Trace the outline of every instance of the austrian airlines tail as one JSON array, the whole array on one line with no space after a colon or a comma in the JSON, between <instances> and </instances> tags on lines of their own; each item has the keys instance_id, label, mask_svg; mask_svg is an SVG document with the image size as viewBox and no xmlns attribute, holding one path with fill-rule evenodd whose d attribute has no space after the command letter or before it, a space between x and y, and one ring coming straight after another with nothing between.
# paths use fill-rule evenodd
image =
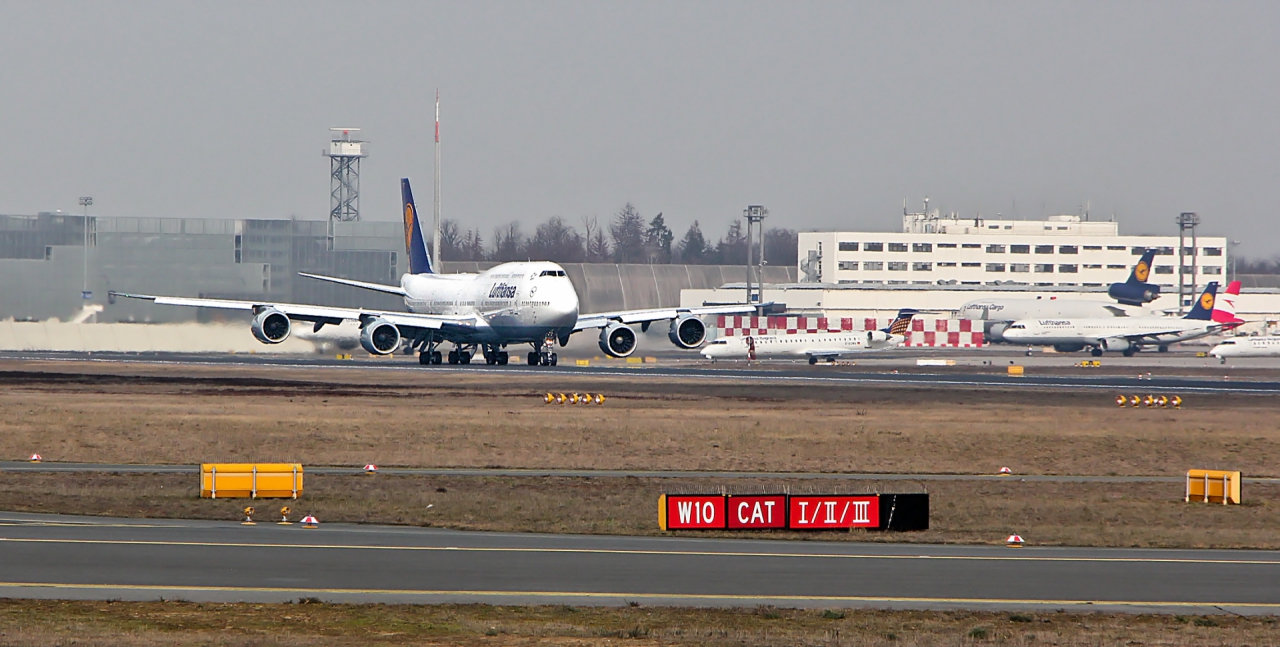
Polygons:
<instances>
[{"instance_id":1,"label":"austrian airlines tail","mask_svg":"<svg viewBox=\"0 0 1280 647\"><path fill-rule=\"evenodd\" d=\"M1240 295L1241 281L1231 281L1224 294L1216 300L1212 314L1212 321L1224 324L1224 327L1234 327L1245 322L1236 316L1235 300ZM1230 326L1227 324L1235 324Z\"/></svg>"}]
</instances>

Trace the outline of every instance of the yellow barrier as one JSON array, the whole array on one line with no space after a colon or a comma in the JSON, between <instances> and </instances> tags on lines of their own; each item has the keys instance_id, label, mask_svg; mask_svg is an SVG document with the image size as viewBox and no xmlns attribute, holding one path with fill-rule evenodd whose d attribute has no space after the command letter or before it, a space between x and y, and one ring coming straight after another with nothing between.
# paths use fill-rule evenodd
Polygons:
<instances>
[{"instance_id":1,"label":"yellow barrier","mask_svg":"<svg viewBox=\"0 0 1280 647\"><path fill-rule=\"evenodd\" d=\"M1009 375L1013 375L1020 376L1024 375L1024 367L1020 365L1009 365L1007 371Z\"/></svg>"},{"instance_id":2,"label":"yellow barrier","mask_svg":"<svg viewBox=\"0 0 1280 647\"><path fill-rule=\"evenodd\" d=\"M576 365L581 367L585 367L590 365L590 360L582 359L578 359L580 360L576 360Z\"/></svg>"},{"instance_id":3,"label":"yellow barrier","mask_svg":"<svg viewBox=\"0 0 1280 647\"><path fill-rule=\"evenodd\" d=\"M627 364L639 364L643 363L643 358L639 357L629 357L625 360Z\"/></svg>"},{"instance_id":4,"label":"yellow barrier","mask_svg":"<svg viewBox=\"0 0 1280 647\"><path fill-rule=\"evenodd\" d=\"M1187 472L1186 493L1184 501L1220 502L1225 504L1241 504L1241 472L1216 470L1192 469Z\"/></svg>"},{"instance_id":5,"label":"yellow barrier","mask_svg":"<svg viewBox=\"0 0 1280 647\"><path fill-rule=\"evenodd\" d=\"M267 463L249 464L206 464L201 464L201 498L296 498L303 492L303 465L294 463L276 464Z\"/></svg>"}]
</instances>

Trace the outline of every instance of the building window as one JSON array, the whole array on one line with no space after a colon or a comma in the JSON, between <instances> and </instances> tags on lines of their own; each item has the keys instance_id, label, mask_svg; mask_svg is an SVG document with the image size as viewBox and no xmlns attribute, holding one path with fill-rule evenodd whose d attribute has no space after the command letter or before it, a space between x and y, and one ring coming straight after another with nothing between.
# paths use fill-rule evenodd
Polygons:
<instances>
[{"instance_id":1,"label":"building window","mask_svg":"<svg viewBox=\"0 0 1280 647\"><path fill-rule=\"evenodd\" d=\"M986 253L1005 253L1006 249L1006 245L993 244L989 244L986 248Z\"/></svg>"},{"instance_id":2,"label":"building window","mask_svg":"<svg viewBox=\"0 0 1280 647\"><path fill-rule=\"evenodd\" d=\"M946 248L953 249L957 247L957 244L953 243L938 243L937 246L939 248Z\"/></svg>"},{"instance_id":3,"label":"building window","mask_svg":"<svg viewBox=\"0 0 1280 647\"><path fill-rule=\"evenodd\" d=\"M1083 266L1086 269L1102 269L1102 265L1100 264L1087 264Z\"/></svg>"},{"instance_id":4,"label":"building window","mask_svg":"<svg viewBox=\"0 0 1280 647\"><path fill-rule=\"evenodd\" d=\"M961 245L963 249L979 249L982 245L975 243L966 243Z\"/></svg>"},{"instance_id":5,"label":"building window","mask_svg":"<svg viewBox=\"0 0 1280 647\"><path fill-rule=\"evenodd\" d=\"M1010 265L1010 271L1016 273L1026 273L1030 272L1030 265L1022 263L1015 263Z\"/></svg>"},{"instance_id":6,"label":"building window","mask_svg":"<svg viewBox=\"0 0 1280 647\"><path fill-rule=\"evenodd\" d=\"M908 251L908 247L906 243L888 243L888 252L904 252Z\"/></svg>"},{"instance_id":7,"label":"building window","mask_svg":"<svg viewBox=\"0 0 1280 647\"><path fill-rule=\"evenodd\" d=\"M1206 275L1221 275L1223 267L1219 266L1203 266L1203 273Z\"/></svg>"},{"instance_id":8,"label":"building window","mask_svg":"<svg viewBox=\"0 0 1280 647\"><path fill-rule=\"evenodd\" d=\"M875 242L869 242L863 244L863 251L868 252L883 252L883 243Z\"/></svg>"},{"instance_id":9,"label":"building window","mask_svg":"<svg viewBox=\"0 0 1280 647\"><path fill-rule=\"evenodd\" d=\"M907 271L907 262L888 262L888 271Z\"/></svg>"},{"instance_id":10,"label":"building window","mask_svg":"<svg viewBox=\"0 0 1280 647\"><path fill-rule=\"evenodd\" d=\"M1161 247L1156 249L1156 255L1170 255L1170 256L1174 254L1174 247Z\"/></svg>"},{"instance_id":11,"label":"building window","mask_svg":"<svg viewBox=\"0 0 1280 647\"><path fill-rule=\"evenodd\" d=\"M1223 256L1223 249L1215 247L1204 247L1203 250L1203 254L1207 256Z\"/></svg>"},{"instance_id":12,"label":"building window","mask_svg":"<svg viewBox=\"0 0 1280 647\"><path fill-rule=\"evenodd\" d=\"M1131 255L1140 256L1145 253L1146 249L1147 248L1139 246L1135 246L1130 249Z\"/></svg>"},{"instance_id":13,"label":"building window","mask_svg":"<svg viewBox=\"0 0 1280 647\"><path fill-rule=\"evenodd\" d=\"M1127 248L1122 245L1111 245L1106 247L1108 251L1123 251Z\"/></svg>"},{"instance_id":14,"label":"building window","mask_svg":"<svg viewBox=\"0 0 1280 647\"><path fill-rule=\"evenodd\" d=\"M1010 245L1010 252L1016 254L1030 254L1030 245Z\"/></svg>"},{"instance_id":15,"label":"building window","mask_svg":"<svg viewBox=\"0 0 1280 647\"><path fill-rule=\"evenodd\" d=\"M932 243L912 243L912 252L932 252Z\"/></svg>"},{"instance_id":16,"label":"building window","mask_svg":"<svg viewBox=\"0 0 1280 647\"><path fill-rule=\"evenodd\" d=\"M1102 246L1087 245L1083 247L1087 251L1100 251L1102 250Z\"/></svg>"},{"instance_id":17,"label":"building window","mask_svg":"<svg viewBox=\"0 0 1280 647\"><path fill-rule=\"evenodd\" d=\"M962 267L981 267L981 263L975 262L966 262L961 264Z\"/></svg>"},{"instance_id":18,"label":"building window","mask_svg":"<svg viewBox=\"0 0 1280 647\"><path fill-rule=\"evenodd\" d=\"M913 262L912 265L912 271L932 271L932 263L928 262Z\"/></svg>"},{"instance_id":19,"label":"building window","mask_svg":"<svg viewBox=\"0 0 1280 647\"><path fill-rule=\"evenodd\" d=\"M1035 264L1035 273L1053 273L1055 267L1051 264Z\"/></svg>"},{"instance_id":20,"label":"building window","mask_svg":"<svg viewBox=\"0 0 1280 647\"><path fill-rule=\"evenodd\" d=\"M1058 249L1058 253L1063 254L1078 254L1078 247L1071 245L1060 245Z\"/></svg>"},{"instance_id":21,"label":"building window","mask_svg":"<svg viewBox=\"0 0 1280 647\"><path fill-rule=\"evenodd\" d=\"M1058 273L1078 273L1078 266L1074 264L1060 264L1058 267Z\"/></svg>"},{"instance_id":22,"label":"building window","mask_svg":"<svg viewBox=\"0 0 1280 647\"><path fill-rule=\"evenodd\" d=\"M852 270L856 271L858 268L858 261L838 261L838 270Z\"/></svg>"},{"instance_id":23,"label":"building window","mask_svg":"<svg viewBox=\"0 0 1280 647\"><path fill-rule=\"evenodd\" d=\"M1156 266L1155 271L1156 274L1174 274L1174 266Z\"/></svg>"},{"instance_id":24,"label":"building window","mask_svg":"<svg viewBox=\"0 0 1280 647\"><path fill-rule=\"evenodd\" d=\"M859 242L838 242L838 251L858 251L859 247Z\"/></svg>"},{"instance_id":25,"label":"building window","mask_svg":"<svg viewBox=\"0 0 1280 647\"><path fill-rule=\"evenodd\" d=\"M1053 254L1053 245L1036 245L1035 248L1035 254Z\"/></svg>"},{"instance_id":26,"label":"building window","mask_svg":"<svg viewBox=\"0 0 1280 647\"><path fill-rule=\"evenodd\" d=\"M1001 263L987 263L985 268L987 272L1005 272L1005 264Z\"/></svg>"},{"instance_id":27,"label":"building window","mask_svg":"<svg viewBox=\"0 0 1280 647\"><path fill-rule=\"evenodd\" d=\"M988 228L994 230L998 229L1001 227L998 225L989 225Z\"/></svg>"},{"instance_id":28,"label":"building window","mask_svg":"<svg viewBox=\"0 0 1280 647\"><path fill-rule=\"evenodd\" d=\"M1117 270L1121 270L1126 269L1127 266L1120 264L1107 264L1107 269Z\"/></svg>"},{"instance_id":29,"label":"building window","mask_svg":"<svg viewBox=\"0 0 1280 647\"><path fill-rule=\"evenodd\" d=\"M958 263L952 262L940 262L936 264L939 267L956 267Z\"/></svg>"},{"instance_id":30,"label":"building window","mask_svg":"<svg viewBox=\"0 0 1280 647\"><path fill-rule=\"evenodd\" d=\"M866 261L862 263L864 271L878 271L883 270L883 262L875 261Z\"/></svg>"}]
</instances>

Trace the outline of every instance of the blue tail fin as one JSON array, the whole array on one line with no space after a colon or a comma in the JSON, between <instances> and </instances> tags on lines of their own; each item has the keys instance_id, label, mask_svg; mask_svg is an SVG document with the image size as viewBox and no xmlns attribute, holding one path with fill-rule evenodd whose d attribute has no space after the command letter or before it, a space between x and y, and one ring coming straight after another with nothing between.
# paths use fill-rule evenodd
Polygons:
<instances>
[{"instance_id":1,"label":"blue tail fin","mask_svg":"<svg viewBox=\"0 0 1280 647\"><path fill-rule=\"evenodd\" d=\"M1207 284L1206 288L1195 303L1190 311L1184 318L1194 320L1201 320L1208 321L1212 319L1212 313L1216 298L1216 293L1218 286L1218 282L1214 281Z\"/></svg>"},{"instance_id":2,"label":"blue tail fin","mask_svg":"<svg viewBox=\"0 0 1280 647\"><path fill-rule=\"evenodd\" d=\"M1151 270L1153 261L1157 250L1152 248L1147 248L1144 252L1138 262L1134 267L1126 283L1132 285L1146 283L1149 277Z\"/></svg>"},{"instance_id":3,"label":"blue tail fin","mask_svg":"<svg viewBox=\"0 0 1280 647\"><path fill-rule=\"evenodd\" d=\"M404 216L406 247L408 255L410 274L429 274L434 273L430 257L425 246L423 229L420 224L408 177L401 180L402 194L402 205Z\"/></svg>"},{"instance_id":4,"label":"blue tail fin","mask_svg":"<svg viewBox=\"0 0 1280 647\"><path fill-rule=\"evenodd\" d=\"M882 331L892 335L905 335L909 328L912 318L920 311L913 309L901 309L892 323L886 328Z\"/></svg>"}]
</instances>

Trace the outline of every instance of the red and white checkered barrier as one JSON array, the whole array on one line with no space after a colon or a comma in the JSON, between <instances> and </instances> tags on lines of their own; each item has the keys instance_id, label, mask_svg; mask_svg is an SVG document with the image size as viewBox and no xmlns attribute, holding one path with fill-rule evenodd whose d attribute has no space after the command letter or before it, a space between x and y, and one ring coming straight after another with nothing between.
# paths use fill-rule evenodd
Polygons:
<instances>
[{"instance_id":1,"label":"red and white checkered barrier","mask_svg":"<svg viewBox=\"0 0 1280 647\"><path fill-rule=\"evenodd\" d=\"M839 332L876 330L889 327L894 318L867 318L863 319L790 316L735 316L721 315L717 320L718 335L723 337L811 334L823 332ZM911 329L906 335L905 347L950 347L967 348L984 346L984 338L981 325L974 326L974 321L965 319L943 319L916 316L911 322Z\"/></svg>"}]
</instances>

